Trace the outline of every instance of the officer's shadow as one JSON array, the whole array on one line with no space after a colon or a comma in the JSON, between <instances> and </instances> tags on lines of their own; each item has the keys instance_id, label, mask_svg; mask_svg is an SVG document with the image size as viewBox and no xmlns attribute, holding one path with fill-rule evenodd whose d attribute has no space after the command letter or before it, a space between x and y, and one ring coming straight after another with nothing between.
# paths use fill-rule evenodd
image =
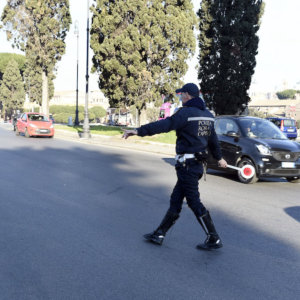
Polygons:
<instances>
[{"instance_id":1,"label":"officer's shadow","mask_svg":"<svg viewBox=\"0 0 300 300\"><path fill-rule=\"evenodd\" d=\"M173 166L175 166L175 159L173 158L162 158L163 161Z\"/></svg>"},{"instance_id":2,"label":"officer's shadow","mask_svg":"<svg viewBox=\"0 0 300 300\"><path fill-rule=\"evenodd\" d=\"M297 221L300 222L300 206L295 206L291 207L288 207L283 210L286 212L286 213Z\"/></svg>"}]
</instances>

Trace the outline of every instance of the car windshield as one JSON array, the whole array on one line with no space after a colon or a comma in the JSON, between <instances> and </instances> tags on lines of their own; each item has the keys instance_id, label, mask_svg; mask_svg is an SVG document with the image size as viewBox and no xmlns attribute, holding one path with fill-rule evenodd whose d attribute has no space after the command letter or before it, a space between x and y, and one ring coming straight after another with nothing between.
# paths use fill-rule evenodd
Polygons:
<instances>
[{"instance_id":1,"label":"car windshield","mask_svg":"<svg viewBox=\"0 0 300 300\"><path fill-rule=\"evenodd\" d=\"M49 120L46 116L37 114L31 114L29 115L28 116L29 120L34 121L41 121L48 122Z\"/></svg>"},{"instance_id":2,"label":"car windshield","mask_svg":"<svg viewBox=\"0 0 300 300\"><path fill-rule=\"evenodd\" d=\"M244 119L240 119L240 123L242 130L246 136L251 138L270 139L277 139L284 140L288 138L280 131L278 127L271 122L267 120L263 119L259 119L243 118Z\"/></svg>"}]
</instances>

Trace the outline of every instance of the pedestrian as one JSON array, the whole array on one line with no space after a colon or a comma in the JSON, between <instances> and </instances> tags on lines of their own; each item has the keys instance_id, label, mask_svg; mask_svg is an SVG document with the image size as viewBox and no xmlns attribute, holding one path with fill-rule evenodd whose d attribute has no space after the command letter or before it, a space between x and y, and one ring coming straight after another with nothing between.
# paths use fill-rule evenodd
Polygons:
<instances>
[{"instance_id":1,"label":"pedestrian","mask_svg":"<svg viewBox=\"0 0 300 300\"><path fill-rule=\"evenodd\" d=\"M129 136L137 135L142 137L176 130L177 139L176 142L176 164L177 182L170 197L170 206L159 227L151 233L143 235L145 239L160 245L162 244L167 232L179 217L182 208L184 197L188 205L195 215L197 219L207 236L206 240L201 244L197 245L197 248L207 250L221 248L222 244L221 240L216 230L210 214L201 201L198 186L198 182L205 172L206 167L207 149L209 148L213 156L218 161L219 167L227 168L227 162L223 159L217 137L214 128L214 117L206 108L204 102L199 96L199 90L198 86L192 83L187 83L180 89L175 92L181 94L183 107L178 110L175 114L165 119L147 124L133 130L124 130L123 138L127 139Z\"/></svg>"}]
</instances>

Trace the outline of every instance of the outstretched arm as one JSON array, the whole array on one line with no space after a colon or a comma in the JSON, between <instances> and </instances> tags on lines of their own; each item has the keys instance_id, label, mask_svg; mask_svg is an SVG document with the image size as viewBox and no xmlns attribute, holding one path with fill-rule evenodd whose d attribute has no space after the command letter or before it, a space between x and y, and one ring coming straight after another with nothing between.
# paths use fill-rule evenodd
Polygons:
<instances>
[{"instance_id":1,"label":"outstretched arm","mask_svg":"<svg viewBox=\"0 0 300 300\"><path fill-rule=\"evenodd\" d=\"M172 130L175 130L181 127L185 124L187 117L183 110L179 110L174 114L170 117L166 118L166 119L149 123L138 128L134 130L124 130L123 138L127 139L130 136L137 135L142 137L146 136L150 136L161 133L166 132L168 132Z\"/></svg>"},{"instance_id":2,"label":"outstretched arm","mask_svg":"<svg viewBox=\"0 0 300 300\"><path fill-rule=\"evenodd\" d=\"M126 139L131 136L136 135L137 135L137 131L136 129L130 130L122 129L124 132L122 138Z\"/></svg>"}]
</instances>

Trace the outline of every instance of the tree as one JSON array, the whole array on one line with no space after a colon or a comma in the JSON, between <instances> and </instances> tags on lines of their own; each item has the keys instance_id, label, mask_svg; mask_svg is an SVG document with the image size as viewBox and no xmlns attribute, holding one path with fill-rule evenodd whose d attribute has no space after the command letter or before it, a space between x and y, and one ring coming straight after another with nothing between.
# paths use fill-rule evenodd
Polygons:
<instances>
[{"instance_id":1,"label":"tree","mask_svg":"<svg viewBox=\"0 0 300 300\"><path fill-rule=\"evenodd\" d=\"M161 94L173 94L175 89L182 83L181 79L188 69L186 61L193 52L195 47L195 38L193 30L197 20L190 0L168 0L162 1L158 0L148 1L141 0L109 1L97 0L97 4L92 8L93 14L91 34L91 46L94 52L93 61L94 65L93 70L99 72L99 87L110 101L111 107L128 107L133 105L137 108L139 113L145 106L147 101L161 102Z\"/></svg>"},{"instance_id":2,"label":"tree","mask_svg":"<svg viewBox=\"0 0 300 300\"><path fill-rule=\"evenodd\" d=\"M160 108L156 107L149 107L148 109L147 107L146 114L147 120L148 122L152 122L157 121L159 116Z\"/></svg>"},{"instance_id":3,"label":"tree","mask_svg":"<svg viewBox=\"0 0 300 300\"><path fill-rule=\"evenodd\" d=\"M14 60L10 60L7 66L3 75L3 79L0 88L0 99L2 102L2 113L3 117L10 115L15 111L22 108L25 100L25 94L24 85L17 62Z\"/></svg>"},{"instance_id":4,"label":"tree","mask_svg":"<svg viewBox=\"0 0 300 300\"><path fill-rule=\"evenodd\" d=\"M65 38L71 23L71 18L69 10L69 0L21 0L17 1L13 0L8 0L2 14L2 21L6 30L8 40L13 40L13 45L26 52L26 59L30 61L30 66L36 68L38 72L41 70L42 80L42 113L49 114L48 76L52 73L56 63L60 60L65 50Z\"/></svg>"},{"instance_id":5,"label":"tree","mask_svg":"<svg viewBox=\"0 0 300 300\"><path fill-rule=\"evenodd\" d=\"M38 65L36 65L34 60L29 60L31 59L26 58L26 68L24 74L25 85L25 89L28 95L30 102L34 102L38 104L40 106L40 110L41 110L42 104L42 95L43 95L42 91L43 87L42 74L42 67ZM50 99L53 97L54 93L54 86L53 81L55 77L55 76L52 70L48 75L48 98Z\"/></svg>"},{"instance_id":6,"label":"tree","mask_svg":"<svg viewBox=\"0 0 300 300\"><path fill-rule=\"evenodd\" d=\"M200 66L198 77L203 95L209 108L214 110L217 115L222 114L234 114L242 112L250 100L248 92L256 63L256 57L259 39L256 34L260 26L260 19L263 13L264 7L262 0L202 0L198 15L200 18L199 30L200 28L199 42L200 54L199 58Z\"/></svg>"},{"instance_id":7,"label":"tree","mask_svg":"<svg viewBox=\"0 0 300 300\"><path fill-rule=\"evenodd\" d=\"M291 89L286 89L288 90L284 90L280 92L278 92L276 93L277 97L281 100L286 99L294 99L296 98L296 94L300 92L300 91L295 90Z\"/></svg>"},{"instance_id":8,"label":"tree","mask_svg":"<svg viewBox=\"0 0 300 300\"><path fill-rule=\"evenodd\" d=\"M16 61L18 64L19 69L21 73L21 75L23 75L25 68L25 56L19 54L11 53L0 53L0 81L1 81L5 70L8 64L12 59Z\"/></svg>"}]
</instances>

